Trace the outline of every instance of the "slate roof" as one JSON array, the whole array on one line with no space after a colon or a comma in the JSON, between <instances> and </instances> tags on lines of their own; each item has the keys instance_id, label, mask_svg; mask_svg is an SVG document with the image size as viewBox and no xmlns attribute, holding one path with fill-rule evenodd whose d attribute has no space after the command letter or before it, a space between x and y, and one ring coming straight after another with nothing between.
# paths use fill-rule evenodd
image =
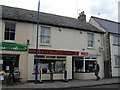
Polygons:
<instances>
[{"instance_id":1,"label":"slate roof","mask_svg":"<svg viewBox=\"0 0 120 90\"><path fill-rule=\"evenodd\" d=\"M51 14L40 12L40 24L49 25L61 27L74 29L78 30L82 30L80 29L93 32L102 33L104 33L98 29L90 24L91 23L81 21L77 19L68 17L61 16L57 15ZM13 7L5 6L2 5L2 19L12 20L26 22L33 23L37 23L37 11L28 10L24 9L18 8Z\"/></svg>"},{"instance_id":2,"label":"slate roof","mask_svg":"<svg viewBox=\"0 0 120 90\"><path fill-rule=\"evenodd\" d=\"M100 24L106 31L111 33L120 34L120 23L118 22L113 21L109 20L96 17L92 16L91 18L93 18L98 24L99 22L99 26Z\"/></svg>"}]
</instances>

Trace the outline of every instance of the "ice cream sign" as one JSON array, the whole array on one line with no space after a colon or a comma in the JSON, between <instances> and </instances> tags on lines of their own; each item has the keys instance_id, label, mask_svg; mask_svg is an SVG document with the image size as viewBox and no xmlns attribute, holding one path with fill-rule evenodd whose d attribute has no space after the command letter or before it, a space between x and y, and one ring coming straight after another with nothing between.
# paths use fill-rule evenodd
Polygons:
<instances>
[{"instance_id":1,"label":"ice cream sign","mask_svg":"<svg viewBox=\"0 0 120 90\"><path fill-rule=\"evenodd\" d=\"M18 51L27 51L27 47L28 49L27 45L21 44L8 43L0 43L0 50L5 50Z\"/></svg>"}]
</instances>

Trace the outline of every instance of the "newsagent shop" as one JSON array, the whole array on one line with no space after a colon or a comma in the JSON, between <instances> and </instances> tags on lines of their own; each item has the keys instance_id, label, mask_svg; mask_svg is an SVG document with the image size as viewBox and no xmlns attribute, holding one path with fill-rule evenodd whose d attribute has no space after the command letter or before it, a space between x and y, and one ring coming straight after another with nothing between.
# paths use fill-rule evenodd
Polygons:
<instances>
[{"instance_id":1,"label":"newsagent shop","mask_svg":"<svg viewBox=\"0 0 120 90\"><path fill-rule=\"evenodd\" d=\"M40 76L40 71L39 71L38 75L38 79L46 80L50 80L50 73L53 72L53 80L64 80L64 70L67 70L67 79L71 80L72 79L91 79L95 78L94 73L94 61L96 61L97 60L100 65L103 65L102 58L102 54L100 53L92 53L86 52L70 51L54 50L38 49L38 70L43 70L42 71L42 73ZM32 81L35 80L35 72L36 56L36 49L29 49L28 52L28 81ZM102 79L103 77L103 69L101 66L101 68L100 75Z\"/></svg>"},{"instance_id":2,"label":"newsagent shop","mask_svg":"<svg viewBox=\"0 0 120 90\"><path fill-rule=\"evenodd\" d=\"M1 58L2 63L0 64L2 64L1 67L2 71L6 74L5 75L2 79L3 80L5 80L5 78L9 77L9 76L11 72L11 70L13 70L14 76L16 75L20 75L19 76L15 76L21 78L21 82L22 80L23 82L27 80L27 45L22 44L8 43L0 43L0 50L2 50L0 54L1 54L2 57ZM20 74L17 74L18 73Z\"/></svg>"}]
</instances>

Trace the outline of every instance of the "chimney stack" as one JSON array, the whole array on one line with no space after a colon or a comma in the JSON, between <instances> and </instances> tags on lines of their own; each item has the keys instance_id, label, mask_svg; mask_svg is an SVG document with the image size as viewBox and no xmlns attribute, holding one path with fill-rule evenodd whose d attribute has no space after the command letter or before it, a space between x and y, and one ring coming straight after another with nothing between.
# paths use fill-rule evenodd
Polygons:
<instances>
[{"instance_id":1,"label":"chimney stack","mask_svg":"<svg viewBox=\"0 0 120 90\"><path fill-rule=\"evenodd\" d=\"M86 14L85 16L84 11L80 12L82 13L79 13L78 19L82 21L85 21L86 23Z\"/></svg>"}]
</instances>

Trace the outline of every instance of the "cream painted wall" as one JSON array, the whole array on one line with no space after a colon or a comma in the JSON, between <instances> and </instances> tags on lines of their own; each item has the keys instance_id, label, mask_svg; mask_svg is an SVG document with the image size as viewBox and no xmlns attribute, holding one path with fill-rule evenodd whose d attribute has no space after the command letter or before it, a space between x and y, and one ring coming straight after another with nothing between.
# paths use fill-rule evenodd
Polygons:
<instances>
[{"instance_id":1,"label":"cream painted wall","mask_svg":"<svg viewBox=\"0 0 120 90\"><path fill-rule=\"evenodd\" d=\"M70 51L68 50L75 51L82 51L84 48L86 51L95 52L99 52L99 47L100 47L102 42L101 38L101 34L95 33L94 34L95 39L94 42L95 40L95 45L94 49L88 49L87 46L87 32L84 31L83 30L81 35L79 30L78 30L63 28L62 27L60 32L58 27L51 27L51 44L49 45L40 45L40 36L39 39L39 48L44 49L51 49L58 50L56 49L61 50L66 50ZM35 48L36 42L36 30L32 28L35 27L35 25L29 25L31 28L29 30L29 34L28 39L29 39L31 43L30 42L29 48ZM40 30L39 32L39 37L40 35ZM46 26L49 27L51 26Z\"/></svg>"},{"instance_id":2,"label":"cream painted wall","mask_svg":"<svg viewBox=\"0 0 120 90\"><path fill-rule=\"evenodd\" d=\"M4 28L0 29L1 31L2 29L2 35L3 33L2 38L3 38L2 41L4 42L10 42L8 40L6 41L4 39L4 34L5 26L5 22L9 22L16 23L16 27L15 36L15 41L13 42L21 44L27 44L27 40L29 35L28 34L29 30L34 28L31 28L33 24L31 25L27 23L22 23L24 22L20 23L22 22L17 22L13 21L3 20L2 24L3 22L2 27Z\"/></svg>"},{"instance_id":3,"label":"cream painted wall","mask_svg":"<svg viewBox=\"0 0 120 90\"><path fill-rule=\"evenodd\" d=\"M27 79L29 80L33 79L31 80L34 80L34 75L32 74L34 71L34 54L28 54L28 71L27 75L28 75Z\"/></svg>"},{"instance_id":4,"label":"cream painted wall","mask_svg":"<svg viewBox=\"0 0 120 90\"><path fill-rule=\"evenodd\" d=\"M94 73L75 73L74 75L75 79L84 79L82 80L91 79L95 79L95 77Z\"/></svg>"},{"instance_id":5,"label":"cream painted wall","mask_svg":"<svg viewBox=\"0 0 120 90\"><path fill-rule=\"evenodd\" d=\"M66 64L67 76L68 79L72 79L72 56L67 56L66 60Z\"/></svg>"}]
</instances>

